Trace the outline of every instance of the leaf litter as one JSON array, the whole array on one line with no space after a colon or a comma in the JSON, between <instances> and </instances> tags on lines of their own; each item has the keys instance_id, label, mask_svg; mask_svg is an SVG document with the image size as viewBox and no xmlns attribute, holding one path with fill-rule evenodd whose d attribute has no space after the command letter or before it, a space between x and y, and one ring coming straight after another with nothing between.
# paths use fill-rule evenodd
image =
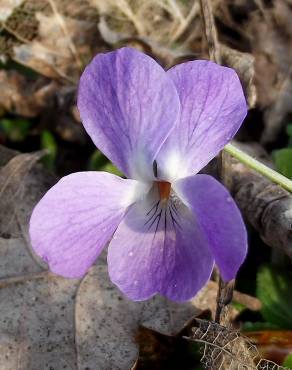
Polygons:
<instances>
[{"instance_id":1,"label":"leaf litter","mask_svg":"<svg viewBox=\"0 0 292 370\"><path fill-rule=\"evenodd\" d=\"M159 296L147 303L135 303L127 301L108 280L105 265L94 266L82 281L69 281L52 275L31 255L27 233L27 222L34 204L56 179L52 178L36 163L38 159L32 156L25 159L21 157L1 168L0 177L1 204L0 215L0 233L1 273L0 284L1 304L0 311L3 315L0 331L6 334L1 338L0 353L0 363L6 365L5 370L16 369L30 370L67 368L80 370L89 366L94 370L99 363L114 361L118 369L136 365L138 346L133 338L140 324L166 335L175 335L187 320L207 306L214 305L217 288L212 290L209 285L197 298L197 302L173 308ZM63 1L53 2L58 8L54 10L49 2L4 0L5 12L0 14L7 34L0 36L1 55L13 59L45 76L59 81L63 84L75 84L80 73L79 54L81 62L85 64L89 57L97 51L96 45L103 50L116 43L125 44L133 42L141 48L148 48L168 66L198 54L207 56L207 45L203 39L200 21L200 10L195 1L162 1L140 2L123 0L74 2ZM287 26L291 10L286 1L280 0L268 8L258 6L249 13L249 2L212 1L215 17L233 29L242 42L239 51L219 23L219 40L224 63L235 68L241 77L251 107L259 106L265 108L263 142L268 142L273 135L278 135L279 130L273 126L277 116L277 128L289 113L290 76L289 56L280 50L292 50L288 46L291 40L291 27ZM56 93L58 86L44 80L35 84L35 91L24 94L27 78L20 74L11 77L9 72L1 70L4 102L0 101L1 110L31 117L39 115ZM249 15L242 24L233 18L232 5ZM17 153L3 154L0 147L0 162L2 166ZM97 32L98 14L104 20L105 30ZM126 344L117 351L117 339L122 335ZM2 186L9 178L9 186ZM15 166L18 170L11 175ZM279 244L273 240L270 245ZM26 30L24 40L22 32Z\"/></svg>"}]
</instances>

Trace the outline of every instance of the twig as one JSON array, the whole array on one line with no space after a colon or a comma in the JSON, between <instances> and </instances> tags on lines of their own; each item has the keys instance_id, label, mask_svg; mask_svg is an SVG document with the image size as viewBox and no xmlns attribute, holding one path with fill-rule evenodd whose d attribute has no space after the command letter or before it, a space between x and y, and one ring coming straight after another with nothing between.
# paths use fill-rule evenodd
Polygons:
<instances>
[{"instance_id":1,"label":"twig","mask_svg":"<svg viewBox=\"0 0 292 370\"><path fill-rule=\"evenodd\" d=\"M202 16L203 23L204 27L204 31L208 46L209 54L209 56L211 60L217 62L215 63L221 64L220 45L218 40L218 36L211 4L209 0L200 0Z\"/></svg>"},{"instance_id":2,"label":"twig","mask_svg":"<svg viewBox=\"0 0 292 370\"><path fill-rule=\"evenodd\" d=\"M224 282L221 277L220 275L219 277L218 290L217 294L216 303L217 303L215 315L215 319L214 321L219 324L220 324L222 317L223 312L225 307L232 301L233 296L234 284L234 280L233 280L229 282Z\"/></svg>"},{"instance_id":3,"label":"twig","mask_svg":"<svg viewBox=\"0 0 292 370\"><path fill-rule=\"evenodd\" d=\"M236 290L234 290L233 293L233 297L232 301L238 302L239 303L245 306L250 310L254 311L258 311L261 309L262 305L261 301L257 298L243 293ZM211 288L213 285L214 289L217 289L218 285L216 282L211 280L208 284Z\"/></svg>"},{"instance_id":4,"label":"twig","mask_svg":"<svg viewBox=\"0 0 292 370\"><path fill-rule=\"evenodd\" d=\"M4 30L5 30L12 35L18 40L22 43L27 44L29 44L31 41L27 39L24 38L11 28L8 26L7 25L7 24L3 22L2 25Z\"/></svg>"},{"instance_id":5,"label":"twig","mask_svg":"<svg viewBox=\"0 0 292 370\"><path fill-rule=\"evenodd\" d=\"M116 5L124 15L126 15L133 24L135 27L139 35L141 36L145 35L145 29L143 25L134 13L129 4L126 0L116 0Z\"/></svg>"},{"instance_id":6,"label":"twig","mask_svg":"<svg viewBox=\"0 0 292 370\"><path fill-rule=\"evenodd\" d=\"M175 0L167 0L169 5L172 9L177 19L179 19L182 24L185 22L185 19L183 15L180 10L180 9Z\"/></svg>"},{"instance_id":7,"label":"twig","mask_svg":"<svg viewBox=\"0 0 292 370\"><path fill-rule=\"evenodd\" d=\"M200 6L198 0L194 0L193 6L192 7L188 15L184 20L184 22L182 22L174 33L170 41L172 42L170 43L176 42L182 35L186 30L189 25L199 12L200 10Z\"/></svg>"},{"instance_id":8,"label":"twig","mask_svg":"<svg viewBox=\"0 0 292 370\"><path fill-rule=\"evenodd\" d=\"M28 281L39 279L41 279L54 275L47 271L41 271L43 272L29 274L12 277L6 278L1 278L0 281L0 289L5 288L8 286L18 284L22 284Z\"/></svg>"},{"instance_id":9,"label":"twig","mask_svg":"<svg viewBox=\"0 0 292 370\"><path fill-rule=\"evenodd\" d=\"M83 67L83 65L82 61L69 33L65 22L63 18L59 12L54 0L46 0L48 1L59 24L65 36L67 37L68 41L69 48L73 56L74 57L79 68L80 68L81 71Z\"/></svg>"}]
</instances>

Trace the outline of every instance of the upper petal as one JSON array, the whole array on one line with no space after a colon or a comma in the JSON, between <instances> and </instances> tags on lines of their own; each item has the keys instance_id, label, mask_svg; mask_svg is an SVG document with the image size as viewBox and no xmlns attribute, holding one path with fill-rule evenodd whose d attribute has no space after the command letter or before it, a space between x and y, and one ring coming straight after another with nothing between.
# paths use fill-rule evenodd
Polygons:
<instances>
[{"instance_id":1,"label":"upper petal","mask_svg":"<svg viewBox=\"0 0 292 370\"><path fill-rule=\"evenodd\" d=\"M30 235L32 247L37 254L48 263L51 270L60 275L67 277L81 277L93 263L110 238L121 220L128 205L132 203L138 195L139 184L134 180L125 180L113 175L103 172L80 172L64 177L53 187L47 192L34 209L30 221Z\"/></svg>"},{"instance_id":2,"label":"upper petal","mask_svg":"<svg viewBox=\"0 0 292 370\"><path fill-rule=\"evenodd\" d=\"M213 258L194 218L188 209L181 202L171 201L166 208L158 199L158 195L151 194L145 199L132 205L111 240L108 251L108 267L111 280L130 298L134 300L142 300L147 299L157 293L161 294L174 301L184 301L193 297L209 279L213 266Z\"/></svg>"},{"instance_id":3,"label":"upper petal","mask_svg":"<svg viewBox=\"0 0 292 370\"><path fill-rule=\"evenodd\" d=\"M239 78L233 69L221 66L209 61L197 60L178 65L170 69L167 74L174 82L180 97L181 107L181 115L180 120L163 146L156 161L166 175L164 177L173 178L184 177L195 174L209 162L232 138L239 128L247 113L247 106Z\"/></svg>"},{"instance_id":4,"label":"upper petal","mask_svg":"<svg viewBox=\"0 0 292 370\"><path fill-rule=\"evenodd\" d=\"M78 94L78 107L84 127L98 148L122 171L129 177L136 178L153 178L152 163L157 153L173 127L178 117L180 108L179 98L174 84L163 69L150 57L132 48L123 48L116 51L103 54L98 54L86 68L81 77Z\"/></svg>"},{"instance_id":5,"label":"upper petal","mask_svg":"<svg viewBox=\"0 0 292 370\"><path fill-rule=\"evenodd\" d=\"M178 194L188 205L192 211L197 221L200 225L209 244L209 247L213 254L222 276L225 281L229 281L235 277L238 270L245 258L247 253L247 232L242 217L238 208L225 187L212 177L207 175L196 175L184 179L178 180L174 187Z\"/></svg>"}]
</instances>

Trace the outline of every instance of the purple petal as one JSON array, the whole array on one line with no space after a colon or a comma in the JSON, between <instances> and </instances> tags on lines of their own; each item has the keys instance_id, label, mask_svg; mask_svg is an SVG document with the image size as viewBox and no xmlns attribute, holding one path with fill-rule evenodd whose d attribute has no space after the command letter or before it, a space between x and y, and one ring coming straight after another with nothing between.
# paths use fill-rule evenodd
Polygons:
<instances>
[{"instance_id":1,"label":"purple petal","mask_svg":"<svg viewBox=\"0 0 292 370\"><path fill-rule=\"evenodd\" d=\"M108 267L111 280L130 298L134 300L146 300L157 292L175 301L184 301L193 297L209 279L213 266L214 261L205 240L202 236L197 224L189 210L177 200L170 202L168 207L164 208L158 201L158 196L153 194L142 201L131 206L128 212L115 233L108 250Z\"/></svg>"},{"instance_id":2,"label":"purple petal","mask_svg":"<svg viewBox=\"0 0 292 370\"><path fill-rule=\"evenodd\" d=\"M158 151L174 126L179 114L180 107L179 98L174 84L163 69L150 57L132 48L124 48L105 54L98 54L86 68L80 80L78 96L78 107L84 127L98 148L121 170L130 178L153 178L153 172L152 165Z\"/></svg>"},{"instance_id":3,"label":"purple petal","mask_svg":"<svg viewBox=\"0 0 292 370\"><path fill-rule=\"evenodd\" d=\"M175 66L166 73L174 81L181 100L181 119L162 148L157 159L158 164L163 170L166 178L182 178L196 173L208 163L233 137L242 123L247 113L246 102L239 79L235 71L229 68L220 66L212 62L199 60L185 63Z\"/></svg>"},{"instance_id":4,"label":"purple petal","mask_svg":"<svg viewBox=\"0 0 292 370\"><path fill-rule=\"evenodd\" d=\"M207 175L198 175L179 180L174 186L179 195L188 205L201 226L215 259L215 262L218 266L222 276L225 281L229 281L235 277L238 270L245 258L247 253L247 235L246 228L239 210L226 188L213 178Z\"/></svg>"},{"instance_id":5,"label":"purple petal","mask_svg":"<svg viewBox=\"0 0 292 370\"><path fill-rule=\"evenodd\" d=\"M123 216L127 206L134 201L138 183L134 180L124 180L116 176L103 172L82 172L72 174L63 178L53 187L48 191L36 206L32 214L30 222L30 236L33 249L40 257L48 263L51 270L60 275L73 278L81 277L94 262L104 246L108 242Z\"/></svg>"}]
</instances>

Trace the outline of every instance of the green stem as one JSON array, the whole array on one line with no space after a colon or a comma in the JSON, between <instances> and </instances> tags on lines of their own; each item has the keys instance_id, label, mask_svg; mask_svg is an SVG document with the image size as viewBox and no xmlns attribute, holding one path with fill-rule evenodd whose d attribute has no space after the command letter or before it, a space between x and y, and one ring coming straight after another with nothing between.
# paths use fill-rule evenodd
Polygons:
<instances>
[{"instance_id":1,"label":"green stem","mask_svg":"<svg viewBox=\"0 0 292 370\"><path fill-rule=\"evenodd\" d=\"M224 148L224 150L234 157L239 161L272 181L292 193L292 181L287 178L274 170L270 168L241 150L231 144L227 144Z\"/></svg>"}]
</instances>

